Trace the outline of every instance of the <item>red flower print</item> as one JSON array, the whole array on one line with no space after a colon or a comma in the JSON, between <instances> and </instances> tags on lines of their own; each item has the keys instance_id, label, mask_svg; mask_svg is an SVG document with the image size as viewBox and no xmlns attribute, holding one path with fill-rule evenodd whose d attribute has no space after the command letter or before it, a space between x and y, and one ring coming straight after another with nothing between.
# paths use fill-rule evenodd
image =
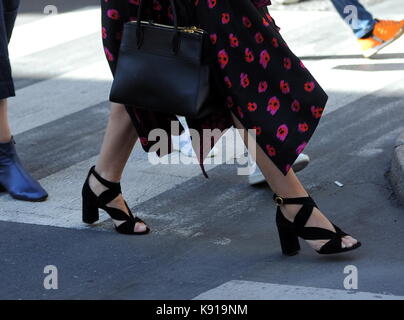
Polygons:
<instances>
[{"instance_id":1,"label":"red flower print","mask_svg":"<svg viewBox=\"0 0 404 320\"><path fill-rule=\"evenodd\" d=\"M228 13L222 13L222 24L228 24L230 21L230 14Z\"/></svg>"},{"instance_id":2,"label":"red flower print","mask_svg":"<svg viewBox=\"0 0 404 320\"><path fill-rule=\"evenodd\" d=\"M278 39L274 37L272 39L272 45L276 48L280 47L279 46Z\"/></svg>"},{"instance_id":3,"label":"red flower print","mask_svg":"<svg viewBox=\"0 0 404 320\"><path fill-rule=\"evenodd\" d=\"M261 81L258 86L258 92L261 93L265 92L266 91L268 87L268 83L265 81Z\"/></svg>"},{"instance_id":4,"label":"red flower print","mask_svg":"<svg viewBox=\"0 0 404 320\"><path fill-rule=\"evenodd\" d=\"M247 105L248 110L252 112L257 110L257 104L254 102L249 102Z\"/></svg>"},{"instance_id":5,"label":"red flower print","mask_svg":"<svg viewBox=\"0 0 404 320\"><path fill-rule=\"evenodd\" d=\"M277 112L280 107L280 101L277 97L273 96L268 101L267 107L267 111L271 113L272 116L274 116Z\"/></svg>"},{"instance_id":6,"label":"red flower print","mask_svg":"<svg viewBox=\"0 0 404 320\"><path fill-rule=\"evenodd\" d=\"M262 131L261 127L257 126L256 126L251 127L255 130L255 133L257 136L261 134L262 132Z\"/></svg>"},{"instance_id":7,"label":"red flower print","mask_svg":"<svg viewBox=\"0 0 404 320\"><path fill-rule=\"evenodd\" d=\"M102 27L102 38L105 39L107 38L107 31L105 27Z\"/></svg>"},{"instance_id":8,"label":"red flower print","mask_svg":"<svg viewBox=\"0 0 404 320\"><path fill-rule=\"evenodd\" d=\"M148 139L145 137L139 137L139 141L140 140L142 145L145 146L148 144Z\"/></svg>"},{"instance_id":9,"label":"red flower print","mask_svg":"<svg viewBox=\"0 0 404 320\"><path fill-rule=\"evenodd\" d=\"M115 60L113 55L108 48L105 47L104 50L106 56L108 60L109 61L111 62Z\"/></svg>"},{"instance_id":10,"label":"red flower print","mask_svg":"<svg viewBox=\"0 0 404 320\"><path fill-rule=\"evenodd\" d=\"M242 22L243 20L243 24L246 28L250 28L252 25L252 24L249 18L244 16L243 15Z\"/></svg>"},{"instance_id":11,"label":"red flower print","mask_svg":"<svg viewBox=\"0 0 404 320\"><path fill-rule=\"evenodd\" d=\"M255 41L259 44L263 43L264 42L264 38L262 34L263 33L257 32L255 35Z\"/></svg>"},{"instance_id":12,"label":"red flower print","mask_svg":"<svg viewBox=\"0 0 404 320\"><path fill-rule=\"evenodd\" d=\"M232 33L229 35L230 45L230 46L234 48L239 46L239 42L237 37Z\"/></svg>"},{"instance_id":13,"label":"red flower print","mask_svg":"<svg viewBox=\"0 0 404 320\"><path fill-rule=\"evenodd\" d=\"M288 135L288 126L285 124L283 124L279 126L277 130L277 134L276 134L278 139L282 141L282 142L285 141L285 140Z\"/></svg>"},{"instance_id":14,"label":"red flower print","mask_svg":"<svg viewBox=\"0 0 404 320\"><path fill-rule=\"evenodd\" d=\"M268 25L269 27L269 23L268 20L264 17L262 19L263 25L267 27Z\"/></svg>"},{"instance_id":15,"label":"red flower print","mask_svg":"<svg viewBox=\"0 0 404 320\"><path fill-rule=\"evenodd\" d=\"M232 87L232 83L229 77L227 75L226 77L225 75L224 80L226 87L230 89Z\"/></svg>"},{"instance_id":16,"label":"red flower print","mask_svg":"<svg viewBox=\"0 0 404 320\"><path fill-rule=\"evenodd\" d=\"M312 106L311 109L312 114L314 118L318 119L321 118L324 108L320 107Z\"/></svg>"},{"instance_id":17,"label":"red flower print","mask_svg":"<svg viewBox=\"0 0 404 320\"><path fill-rule=\"evenodd\" d=\"M210 34L210 39L212 43L212 44L216 44L217 40L217 34Z\"/></svg>"},{"instance_id":18,"label":"red flower print","mask_svg":"<svg viewBox=\"0 0 404 320\"><path fill-rule=\"evenodd\" d=\"M218 52L218 61L220 65L220 66L223 70L227 65L229 62L229 57L226 51L223 49Z\"/></svg>"},{"instance_id":19,"label":"red flower print","mask_svg":"<svg viewBox=\"0 0 404 320\"><path fill-rule=\"evenodd\" d=\"M289 83L283 80L281 80L280 85L281 92L284 94L288 94L290 92L290 88Z\"/></svg>"},{"instance_id":20,"label":"red flower print","mask_svg":"<svg viewBox=\"0 0 404 320\"><path fill-rule=\"evenodd\" d=\"M314 82L310 81L312 82L306 82L304 85L304 90L308 92L312 92L314 90L315 86Z\"/></svg>"},{"instance_id":21,"label":"red flower print","mask_svg":"<svg viewBox=\"0 0 404 320\"><path fill-rule=\"evenodd\" d=\"M270 60L270 56L267 50L263 50L262 52L261 50L260 57L260 63L264 69L266 69Z\"/></svg>"},{"instance_id":22,"label":"red flower print","mask_svg":"<svg viewBox=\"0 0 404 320\"><path fill-rule=\"evenodd\" d=\"M240 106L238 106L237 109L238 113L240 118L244 118L244 115L242 110Z\"/></svg>"},{"instance_id":23,"label":"red flower print","mask_svg":"<svg viewBox=\"0 0 404 320\"><path fill-rule=\"evenodd\" d=\"M301 145L300 144L296 150L296 153L297 155L301 154L307 145L307 142L303 142Z\"/></svg>"},{"instance_id":24,"label":"red flower print","mask_svg":"<svg viewBox=\"0 0 404 320\"><path fill-rule=\"evenodd\" d=\"M129 3L135 5L139 5L140 1L141 0L129 0Z\"/></svg>"},{"instance_id":25,"label":"red flower print","mask_svg":"<svg viewBox=\"0 0 404 320\"><path fill-rule=\"evenodd\" d=\"M254 56L252 51L248 48L246 48L245 51L245 58L246 62L250 63L254 61Z\"/></svg>"},{"instance_id":26,"label":"red flower print","mask_svg":"<svg viewBox=\"0 0 404 320\"><path fill-rule=\"evenodd\" d=\"M300 102L299 101L295 99L292 103L291 106L292 111L295 112L299 112L301 108Z\"/></svg>"},{"instance_id":27,"label":"red flower print","mask_svg":"<svg viewBox=\"0 0 404 320\"><path fill-rule=\"evenodd\" d=\"M302 133L307 132L309 128L308 124L304 122L305 123L299 123L298 126L298 131Z\"/></svg>"},{"instance_id":28,"label":"red flower print","mask_svg":"<svg viewBox=\"0 0 404 320\"><path fill-rule=\"evenodd\" d=\"M217 0L207 0L208 6L210 9L214 8L216 6Z\"/></svg>"},{"instance_id":29,"label":"red flower print","mask_svg":"<svg viewBox=\"0 0 404 320\"><path fill-rule=\"evenodd\" d=\"M291 60L290 58L285 58L283 59L284 67L286 70L290 70L292 65Z\"/></svg>"},{"instance_id":30,"label":"red flower print","mask_svg":"<svg viewBox=\"0 0 404 320\"><path fill-rule=\"evenodd\" d=\"M107 15L110 19L117 20L120 18L120 15L118 11L114 9L110 9L107 11Z\"/></svg>"},{"instance_id":31,"label":"red flower print","mask_svg":"<svg viewBox=\"0 0 404 320\"><path fill-rule=\"evenodd\" d=\"M242 73L240 75L240 83L243 88L245 88L249 86L250 84L250 82L248 74Z\"/></svg>"},{"instance_id":32,"label":"red flower print","mask_svg":"<svg viewBox=\"0 0 404 320\"><path fill-rule=\"evenodd\" d=\"M269 145L266 145L267 154L271 157L277 156L276 155L276 150L273 146Z\"/></svg>"}]
</instances>

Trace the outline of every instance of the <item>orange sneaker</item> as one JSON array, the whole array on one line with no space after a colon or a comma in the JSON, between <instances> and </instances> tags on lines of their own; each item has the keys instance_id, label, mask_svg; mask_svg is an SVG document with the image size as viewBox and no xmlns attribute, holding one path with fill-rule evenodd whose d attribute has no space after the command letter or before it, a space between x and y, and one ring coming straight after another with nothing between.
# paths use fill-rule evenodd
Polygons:
<instances>
[{"instance_id":1,"label":"orange sneaker","mask_svg":"<svg viewBox=\"0 0 404 320\"><path fill-rule=\"evenodd\" d=\"M387 20L377 20L373 30L372 35L367 38L357 39L361 47L364 57L369 58L374 55L383 48L391 43L402 35L404 31L404 20L399 21Z\"/></svg>"}]
</instances>

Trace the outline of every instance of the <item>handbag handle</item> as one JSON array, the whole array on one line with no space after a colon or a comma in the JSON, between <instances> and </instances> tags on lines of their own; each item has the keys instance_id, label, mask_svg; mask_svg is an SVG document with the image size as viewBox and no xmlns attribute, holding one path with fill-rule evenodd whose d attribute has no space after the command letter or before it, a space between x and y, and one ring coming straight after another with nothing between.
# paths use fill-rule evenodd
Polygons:
<instances>
[{"instance_id":1,"label":"handbag handle","mask_svg":"<svg viewBox=\"0 0 404 320\"><path fill-rule=\"evenodd\" d=\"M174 0L170 0L170 3L172 8L173 14L174 30L174 34L172 42L172 47L174 55L175 54L177 54L179 50L179 45L180 45L179 41L180 33L178 28L178 24L176 8ZM142 29L141 22L142 12L144 1L145 0L140 0L138 9L137 20L137 31L136 29L137 37L137 45L138 49L140 49L143 43L144 37L144 33Z\"/></svg>"}]
</instances>

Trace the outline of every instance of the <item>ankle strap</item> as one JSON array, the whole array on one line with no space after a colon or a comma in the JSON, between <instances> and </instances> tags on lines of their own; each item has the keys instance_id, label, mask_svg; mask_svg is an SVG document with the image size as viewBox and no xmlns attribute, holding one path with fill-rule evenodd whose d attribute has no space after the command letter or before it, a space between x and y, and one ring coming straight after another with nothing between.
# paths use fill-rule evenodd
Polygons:
<instances>
[{"instance_id":1,"label":"ankle strap","mask_svg":"<svg viewBox=\"0 0 404 320\"><path fill-rule=\"evenodd\" d=\"M119 193L117 194L121 193L121 187L120 183L111 182L101 177L95 170L95 166L94 166L90 169L89 176L92 175L102 184L109 189L110 189L115 192Z\"/></svg>"},{"instance_id":2,"label":"ankle strap","mask_svg":"<svg viewBox=\"0 0 404 320\"><path fill-rule=\"evenodd\" d=\"M285 198L281 197L276 194L274 194L273 197L273 199L277 206L279 206L287 204L296 204L309 205L316 206L316 204L312 198L310 196L306 197L289 198Z\"/></svg>"}]
</instances>

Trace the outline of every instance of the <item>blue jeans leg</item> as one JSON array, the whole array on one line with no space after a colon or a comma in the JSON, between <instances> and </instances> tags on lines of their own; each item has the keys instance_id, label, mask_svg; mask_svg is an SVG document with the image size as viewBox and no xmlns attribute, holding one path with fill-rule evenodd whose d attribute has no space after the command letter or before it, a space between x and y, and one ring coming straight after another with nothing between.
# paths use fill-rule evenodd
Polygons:
<instances>
[{"instance_id":1,"label":"blue jeans leg","mask_svg":"<svg viewBox=\"0 0 404 320\"><path fill-rule=\"evenodd\" d=\"M365 36L371 32L376 22L371 13L364 8L362 4L360 4L358 0L331 0L331 1L339 14L342 17L352 30L357 38L361 38ZM343 12L345 8L346 12Z\"/></svg>"}]
</instances>

